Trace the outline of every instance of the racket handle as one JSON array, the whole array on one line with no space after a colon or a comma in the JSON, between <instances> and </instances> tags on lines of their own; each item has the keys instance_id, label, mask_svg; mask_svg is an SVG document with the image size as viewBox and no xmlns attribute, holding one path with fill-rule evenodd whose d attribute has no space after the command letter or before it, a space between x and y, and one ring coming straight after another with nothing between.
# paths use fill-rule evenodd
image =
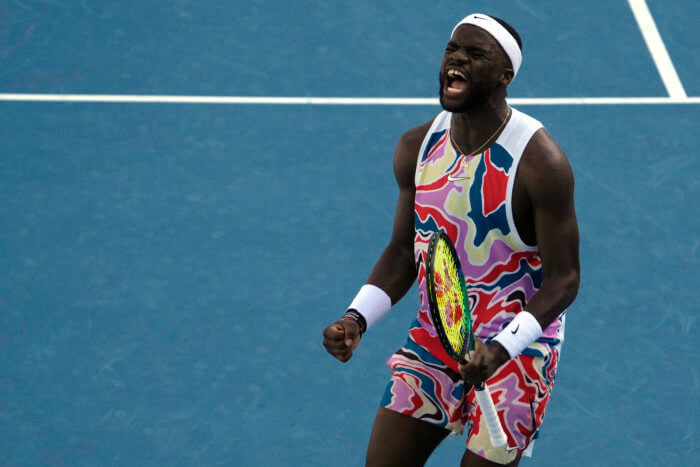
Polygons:
<instances>
[{"instance_id":1,"label":"racket handle","mask_svg":"<svg viewBox=\"0 0 700 467\"><path fill-rule=\"evenodd\" d=\"M505 445L507 441L507 437L502 427L499 419L488 387L483 383L480 385L475 386L475 394L487 427L492 443L494 447L501 447Z\"/></svg>"}]
</instances>

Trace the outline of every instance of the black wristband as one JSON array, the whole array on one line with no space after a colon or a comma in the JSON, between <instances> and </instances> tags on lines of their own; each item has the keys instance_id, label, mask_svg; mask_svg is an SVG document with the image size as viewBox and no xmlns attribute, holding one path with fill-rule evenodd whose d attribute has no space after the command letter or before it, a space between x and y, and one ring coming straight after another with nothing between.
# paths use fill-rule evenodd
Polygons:
<instances>
[{"instance_id":1,"label":"black wristband","mask_svg":"<svg viewBox=\"0 0 700 467\"><path fill-rule=\"evenodd\" d=\"M359 312L353 309L350 309L345 312L341 319L348 319L357 322L360 328L360 335L364 334L367 328L366 320Z\"/></svg>"}]
</instances>

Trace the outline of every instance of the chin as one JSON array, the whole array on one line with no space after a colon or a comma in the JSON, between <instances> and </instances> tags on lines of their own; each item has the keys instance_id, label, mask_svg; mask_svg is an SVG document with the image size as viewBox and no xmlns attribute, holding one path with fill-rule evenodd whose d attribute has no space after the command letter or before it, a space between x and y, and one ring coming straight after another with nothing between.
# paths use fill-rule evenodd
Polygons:
<instances>
[{"instance_id":1,"label":"chin","mask_svg":"<svg viewBox=\"0 0 700 467\"><path fill-rule=\"evenodd\" d=\"M491 95L490 93L482 89L471 89L464 95L459 98L446 98L444 94L444 88L441 86L439 94L439 100L440 104L444 110L454 113L462 113L484 106L488 101Z\"/></svg>"},{"instance_id":2,"label":"chin","mask_svg":"<svg viewBox=\"0 0 700 467\"><path fill-rule=\"evenodd\" d=\"M478 83L470 82L466 93L458 97L445 97L445 84L444 77L441 76L439 81L440 85L439 92L439 100L440 104L444 110L454 113L462 113L482 107L486 104L496 91L496 83L490 85L483 83Z\"/></svg>"},{"instance_id":3,"label":"chin","mask_svg":"<svg viewBox=\"0 0 700 467\"><path fill-rule=\"evenodd\" d=\"M449 112L456 113L462 112L465 110L463 105L461 105L454 103L450 102L446 102L442 95L440 98L440 104L443 109L444 110Z\"/></svg>"},{"instance_id":4,"label":"chin","mask_svg":"<svg viewBox=\"0 0 700 467\"><path fill-rule=\"evenodd\" d=\"M481 98L470 93L467 94L460 99L446 99L441 89L439 96L439 101L442 108L448 112L457 113L466 112L482 105L487 101L487 99Z\"/></svg>"},{"instance_id":5,"label":"chin","mask_svg":"<svg viewBox=\"0 0 700 467\"><path fill-rule=\"evenodd\" d=\"M464 110L465 104L464 99L446 98L444 91L444 86L441 85L439 93L439 101L442 108L447 111L452 112L459 112Z\"/></svg>"}]
</instances>

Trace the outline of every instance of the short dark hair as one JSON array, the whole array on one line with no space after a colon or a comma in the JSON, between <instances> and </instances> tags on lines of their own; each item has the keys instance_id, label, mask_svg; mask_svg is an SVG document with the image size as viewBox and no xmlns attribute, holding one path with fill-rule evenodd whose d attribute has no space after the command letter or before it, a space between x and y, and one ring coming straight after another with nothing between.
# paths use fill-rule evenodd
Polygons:
<instances>
[{"instance_id":1,"label":"short dark hair","mask_svg":"<svg viewBox=\"0 0 700 467\"><path fill-rule=\"evenodd\" d=\"M500 24L513 36L517 43L521 51L522 51L522 41L520 36L516 30L509 24L505 21L497 17L493 16L490 17Z\"/></svg>"}]
</instances>

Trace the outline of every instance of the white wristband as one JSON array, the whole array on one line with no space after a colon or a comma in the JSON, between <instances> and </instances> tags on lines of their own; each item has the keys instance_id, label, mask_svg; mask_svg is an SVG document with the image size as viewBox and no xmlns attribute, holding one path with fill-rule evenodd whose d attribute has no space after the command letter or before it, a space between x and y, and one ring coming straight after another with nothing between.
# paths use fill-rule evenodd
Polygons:
<instances>
[{"instance_id":1,"label":"white wristband","mask_svg":"<svg viewBox=\"0 0 700 467\"><path fill-rule=\"evenodd\" d=\"M542 334L542 329L539 323L533 315L524 310L517 314L515 318L497 335L493 339L501 344L507 351L512 359L520 354L523 350L538 339Z\"/></svg>"},{"instance_id":2,"label":"white wristband","mask_svg":"<svg viewBox=\"0 0 700 467\"><path fill-rule=\"evenodd\" d=\"M388 313L392 305L390 297L379 287L369 284L364 284L348 308L356 310L365 318L367 326L367 330L383 316Z\"/></svg>"}]
</instances>

